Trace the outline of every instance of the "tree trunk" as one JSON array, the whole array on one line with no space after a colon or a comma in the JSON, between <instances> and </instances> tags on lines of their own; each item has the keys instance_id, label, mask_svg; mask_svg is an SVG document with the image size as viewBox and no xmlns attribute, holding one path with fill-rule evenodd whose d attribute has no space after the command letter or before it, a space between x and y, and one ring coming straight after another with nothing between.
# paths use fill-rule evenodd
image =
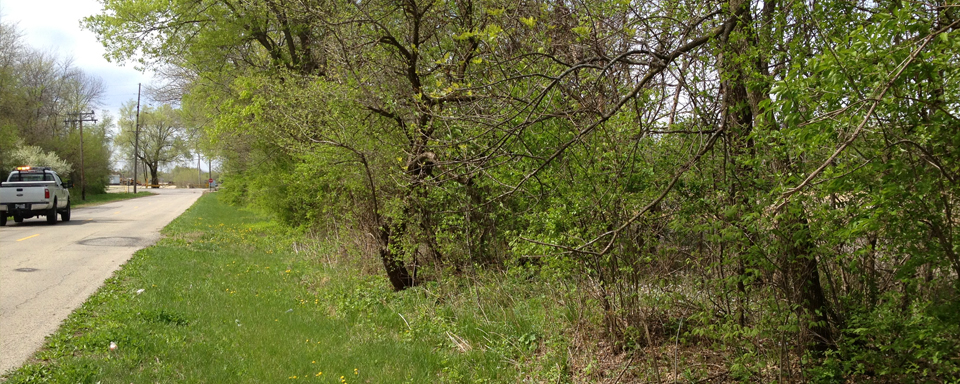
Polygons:
<instances>
[{"instance_id":1,"label":"tree trunk","mask_svg":"<svg viewBox=\"0 0 960 384\"><path fill-rule=\"evenodd\" d=\"M145 184L146 184L148 179L149 179L147 163L144 161L143 163L144 167L142 169L144 174L143 175L143 179Z\"/></svg>"},{"instance_id":2,"label":"tree trunk","mask_svg":"<svg viewBox=\"0 0 960 384\"><path fill-rule=\"evenodd\" d=\"M750 136L756 124L763 124L770 129L777 129L772 121L765 121L760 104L760 99L769 99L769 86L754 84L752 88L746 86L751 76L757 77L764 73L767 64L762 56L763 49L754 31L749 2L744 0L729 0L729 8L735 21L733 25L728 27L723 37L724 50L720 66L721 75L725 80L722 85L727 128L726 139L730 147L730 158L733 175L730 179L729 204L741 205L736 217L730 219L735 223L742 220L742 212L760 209L750 202L749 196L760 194L756 181L761 175L742 160L755 159L758 155L754 141ZM829 308L820 282L817 259L814 251L816 246L811 237L808 223L800 206L790 207L778 223L775 232L779 234L785 258L783 268L785 275L787 294L800 308L801 325L807 333L813 335L813 350L820 352L826 350L833 340L827 314ZM740 277L737 282L738 293L745 299L744 280L746 255L742 254L738 258L737 271ZM790 159L778 158L773 161L782 169L790 169L793 165ZM769 16L775 8L775 1L765 5L764 15ZM739 310L739 320L742 325L745 321L742 306Z\"/></svg>"},{"instance_id":3,"label":"tree trunk","mask_svg":"<svg viewBox=\"0 0 960 384\"><path fill-rule=\"evenodd\" d=\"M403 225L395 226L386 224L378 229L379 255L383 264L388 277L395 291L400 291L415 285L415 281L413 277L407 269L403 262L402 253L397 252L398 245L396 241L396 235L403 232Z\"/></svg>"},{"instance_id":4,"label":"tree trunk","mask_svg":"<svg viewBox=\"0 0 960 384\"><path fill-rule=\"evenodd\" d=\"M472 177L464 177L458 180L465 189L466 198L464 209L468 250L472 262L478 265L488 265L500 262L493 251L491 236L495 229L495 225L483 203L483 194Z\"/></svg>"},{"instance_id":5,"label":"tree trunk","mask_svg":"<svg viewBox=\"0 0 960 384\"><path fill-rule=\"evenodd\" d=\"M742 228L750 227L741 224L743 215L752 205L749 195L755 191L754 180L757 176L756 170L745 165L748 159L756 155L754 140L750 138L755 120L746 85L747 68L753 60L743 60L748 53L750 46L755 44L747 31L750 24L749 2L741 0L732 0L728 3L734 18L733 26L729 24L723 38L724 51L720 61L720 73L726 80L722 82L722 98L726 119L723 123L726 127L724 139L728 149L727 161L732 172L726 175L728 186L727 204L735 213L728 217L730 225ZM746 277L744 240L731 240L727 245L736 260L736 287L738 296L737 321L742 326L746 326L746 287L744 283Z\"/></svg>"},{"instance_id":6,"label":"tree trunk","mask_svg":"<svg viewBox=\"0 0 960 384\"><path fill-rule=\"evenodd\" d=\"M152 166L148 168L150 169L151 180L151 188L159 188L158 166Z\"/></svg>"},{"instance_id":7,"label":"tree trunk","mask_svg":"<svg viewBox=\"0 0 960 384\"><path fill-rule=\"evenodd\" d=\"M790 282L785 286L796 294L793 298L794 303L799 304L801 318L803 322L805 332L812 336L812 342L811 349L819 354L826 351L834 342L828 315L829 307L820 281L818 260L814 252L816 247L811 236L808 222L801 208L795 203L787 207L777 225L781 244L784 248L785 264L785 277Z\"/></svg>"}]
</instances>

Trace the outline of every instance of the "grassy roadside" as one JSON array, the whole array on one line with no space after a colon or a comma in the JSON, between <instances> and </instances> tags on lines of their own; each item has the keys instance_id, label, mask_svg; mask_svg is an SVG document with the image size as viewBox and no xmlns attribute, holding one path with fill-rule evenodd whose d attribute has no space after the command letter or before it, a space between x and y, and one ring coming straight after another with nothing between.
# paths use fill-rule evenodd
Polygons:
<instances>
[{"instance_id":1,"label":"grassy roadside","mask_svg":"<svg viewBox=\"0 0 960 384\"><path fill-rule=\"evenodd\" d=\"M135 194L131 192L94 194L89 194L86 196L86 200L80 200L79 193L71 195L71 202L72 208L77 208L102 204L114 201L124 200L153 195L153 193L144 191Z\"/></svg>"},{"instance_id":2,"label":"grassy roadside","mask_svg":"<svg viewBox=\"0 0 960 384\"><path fill-rule=\"evenodd\" d=\"M154 246L140 251L79 309L72 314L31 361L8 376L7 383L62 382L203 382L258 383L287 381L385 383L567 381L566 353L557 316L565 316L552 287L458 287L456 295L441 282L395 294L380 275L359 275L356 268L332 262L322 246L303 247L302 237L258 216L220 203L215 194L209 194L164 230L165 237Z\"/></svg>"}]
</instances>

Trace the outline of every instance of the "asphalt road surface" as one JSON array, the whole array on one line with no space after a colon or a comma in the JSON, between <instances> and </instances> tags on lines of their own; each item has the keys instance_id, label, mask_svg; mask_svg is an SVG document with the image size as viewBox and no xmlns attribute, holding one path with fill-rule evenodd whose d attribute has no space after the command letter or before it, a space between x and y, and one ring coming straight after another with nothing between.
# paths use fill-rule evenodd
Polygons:
<instances>
[{"instance_id":1,"label":"asphalt road surface","mask_svg":"<svg viewBox=\"0 0 960 384\"><path fill-rule=\"evenodd\" d=\"M11 218L5 227L0 227L0 373L19 367L43 344L44 337L54 332L63 320L101 286L104 281L139 249L149 246L159 239L159 230L181 214L197 200L203 191L198 189L158 189L156 195L73 210L70 223L59 221L54 225L48 225L44 217L27 219L22 223L14 223Z\"/></svg>"}]
</instances>

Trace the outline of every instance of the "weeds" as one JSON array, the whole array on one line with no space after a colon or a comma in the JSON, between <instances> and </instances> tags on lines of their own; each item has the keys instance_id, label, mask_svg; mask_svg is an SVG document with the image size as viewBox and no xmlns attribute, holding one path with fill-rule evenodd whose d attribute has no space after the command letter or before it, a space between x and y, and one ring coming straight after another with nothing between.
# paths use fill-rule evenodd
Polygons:
<instances>
[{"instance_id":1,"label":"weeds","mask_svg":"<svg viewBox=\"0 0 960 384\"><path fill-rule=\"evenodd\" d=\"M562 337L562 307L548 294L555 287L504 283L504 275L475 280L466 288L452 281L436 282L395 294L381 276L358 274L315 246L305 246L304 235L247 212L224 205L213 195L207 195L163 231L165 238L152 247L140 251L67 320L30 362L6 377L8 383L138 382L214 382L253 383L306 380L313 382L380 383L555 381L568 376L565 344Z\"/></svg>"}]
</instances>

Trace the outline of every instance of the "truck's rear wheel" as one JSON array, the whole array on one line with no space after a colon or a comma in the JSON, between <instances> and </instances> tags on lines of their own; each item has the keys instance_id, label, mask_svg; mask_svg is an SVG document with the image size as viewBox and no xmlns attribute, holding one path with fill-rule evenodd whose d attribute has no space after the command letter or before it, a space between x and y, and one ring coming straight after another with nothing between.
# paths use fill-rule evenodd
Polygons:
<instances>
[{"instance_id":1,"label":"truck's rear wheel","mask_svg":"<svg viewBox=\"0 0 960 384\"><path fill-rule=\"evenodd\" d=\"M14 219L14 222L18 223L22 223L24 220L25 219L21 216L16 214L13 215Z\"/></svg>"},{"instance_id":2,"label":"truck's rear wheel","mask_svg":"<svg viewBox=\"0 0 960 384\"><path fill-rule=\"evenodd\" d=\"M6 212L2 212L4 213L0 213L0 226L5 226L7 222L7 216Z\"/></svg>"},{"instance_id":3,"label":"truck's rear wheel","mask_svg":"<svg viewBox=\"0 0 960 384\"><path fill-rule=\"evenodd\" d=\"M53 225L51 224L56 224L57 220L56 200L54 200L54 202L53 207L48 210L46 214L47 223Z\"/></svg>"},{"instance_id":4,"label":"truck's rear wheel","mask_svg":"<svg viewBox=\"0 0 960 384\"><path fill-rule=\"evenodd\" d=\"M68 202L66 207L60 214L61 220L64 222L69 222L70 220L71 212L70 201L68 198Z\"/></svg>"}]
</instances>

